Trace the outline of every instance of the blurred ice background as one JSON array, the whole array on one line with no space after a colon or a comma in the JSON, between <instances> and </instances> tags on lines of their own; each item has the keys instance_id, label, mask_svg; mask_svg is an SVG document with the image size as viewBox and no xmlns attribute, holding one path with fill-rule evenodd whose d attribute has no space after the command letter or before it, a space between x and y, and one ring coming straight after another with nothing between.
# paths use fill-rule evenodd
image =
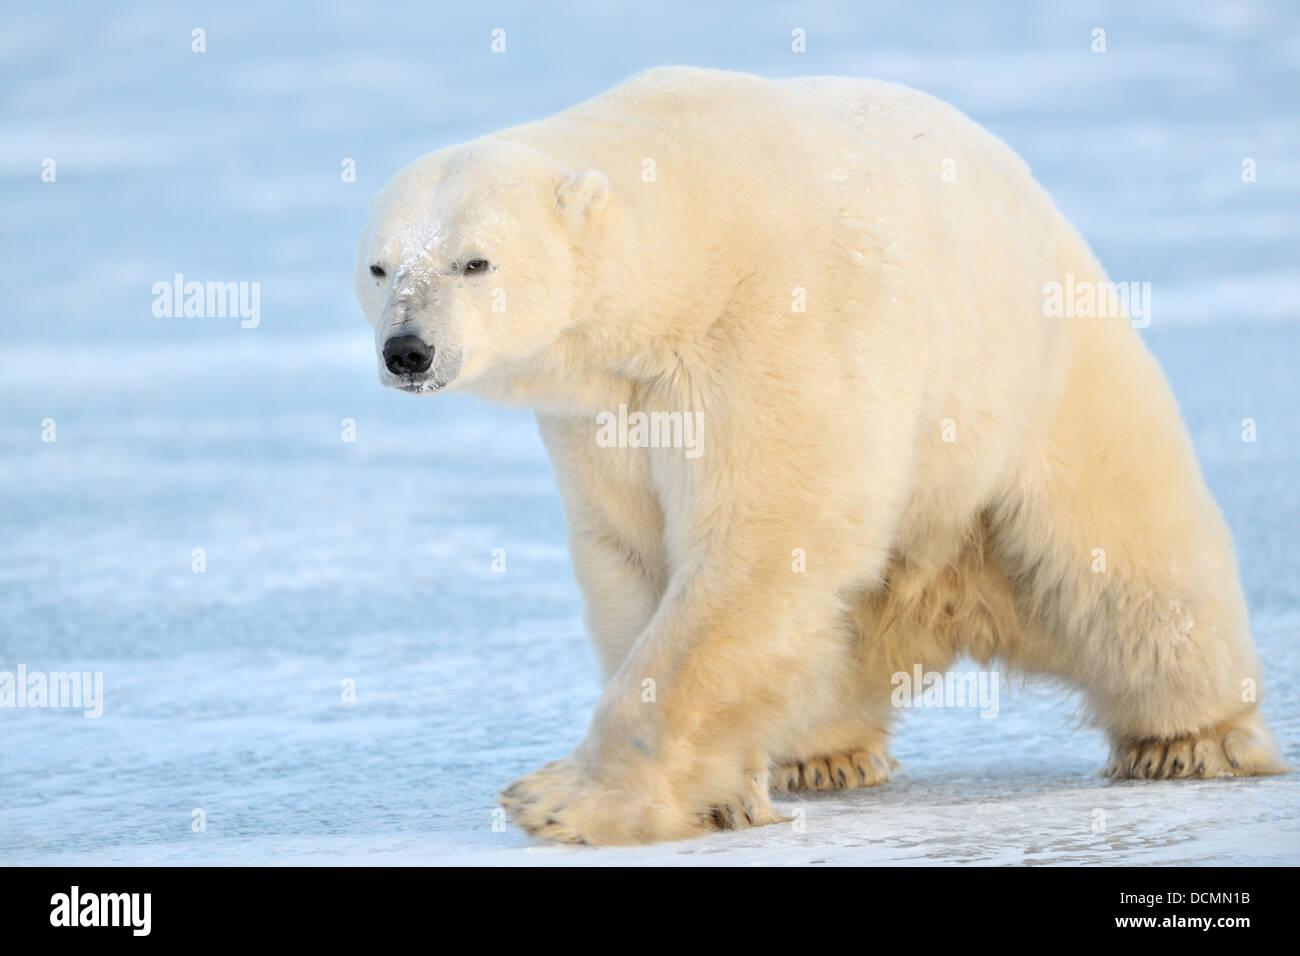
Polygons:
<instances>
[{"instance_id":1,"label":"blurred ice background","mask_svg":"<svg viewBox=\"0 0 1300 956\"><path fill-rule=\"evenodd\" d=\"M653 64L686 63L782 75L858 73L904 82L949 100L1016 147L1118 279L1153 283L1153 321L1146 333L1183 403L1207 476L1236 533L1257 639L1271 679L1264 708L1290 761L1300 763L1299 407L1300 17L1291 3L932 4L928 3L573 4L561 11L533 3L9 4L0 36L0 259L5 318L0 335L0 669L103 671L105 716L53 710L0 710L0 863L270 862L759 863L1300 863L1299 777L1115 786L1096 776L1105 744L1075 721L1076 699L1034 685L1004 693L998 719L934 709L904 720L895 747L906 773L884 789L779 801L807 821L637 851L548 848L491 825L495 790L578 741L598 691L549 465L529 415L454 398L417 400L377 386L370 333L351 295L351 259L370 196L400 165L433 148L553 112ZM261 282L261 327L241 330L237 319L155 319L151 286L180 272L190 279ZM507 53L489 52L494 27L507 30ZM191 53L192 28L206 29L207 53ZM793 28L807 30L807 53L790 52ZM505 548L508 573L491 573L494 548ZM1245 417L1257 420L1258 442L1240 441ZM191 572L193 548L206 549L207 573ZM1104 55L1089 50L1095 27L1107 30ZM42 159L57 161L57 182L41 182ZM41 442L43 419L56 420L57 443ZM1241 182L1245 157L1256 160L1257 183ZM356 443L341 441L342 419L356 421ZM357 182L341 181L344 159L356 160ZM191 830L193 810L206 811L206 833Z\"/></svg>"}]
</instances>

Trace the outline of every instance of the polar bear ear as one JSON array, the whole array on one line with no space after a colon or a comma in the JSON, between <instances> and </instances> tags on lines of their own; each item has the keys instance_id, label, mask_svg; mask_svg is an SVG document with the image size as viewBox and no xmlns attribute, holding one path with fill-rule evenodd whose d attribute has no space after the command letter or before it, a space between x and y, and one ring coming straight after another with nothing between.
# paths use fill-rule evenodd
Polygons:
<instances>
[{"instance_id":1,"label":"polar bear ear","mask_svg":"<svg viewBox=\"0 0 1300 956\"><path fill-rule=\"evenodd\" d=\"M597 170L588 170L581 172L574 172L562 177L556 187L557 206L561 214L576 224L595 216L602 210L609 195L610 183L606 175Z\"/></svg>"}]
</instances>

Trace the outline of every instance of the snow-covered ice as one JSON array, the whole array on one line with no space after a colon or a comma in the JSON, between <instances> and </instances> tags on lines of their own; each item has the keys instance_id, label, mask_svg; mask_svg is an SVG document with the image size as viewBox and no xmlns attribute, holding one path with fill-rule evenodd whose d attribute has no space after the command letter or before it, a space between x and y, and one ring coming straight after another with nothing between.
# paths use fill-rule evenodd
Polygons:
<instances>
[{"instance_id":1,"label":"snow-covered ice","mask_svg":"<svg viewBox=\"0 0 1300 956\"><path fill-rule=\"evenodd\" d=\"M1300 501L1300 271L1299 15L1287 4L1104 4L1049 13L1028 2L967 9L907 1L837 13L833 4L695 4L557 16L524 2L432 8L425 4L220 5L34 5L8 12L0 43L0 267L8 316L0 333L0 670L103 671L104 717L51 709L0 709L0 863L938 864L1300 863L1300 775L1227 781L1113 784L1096 775L1106 753L1100 734L1077 725L1077 697L1039 683L1005 686L996 719L965 709L906 714L895 744L904 773L878 790L778 799L801 822L644 849L554 848L492 827L495 790L578 741L598 690L550 467L530 416L450 396L419 400L378 387L370 333L351 295L352 254L370 195L399 165L434 147L557 110L645 66L676 61L771 73L859 73L907 82L954 102L1018 149L1119 280L1152 282L1152 324L1143 334L1172 378L1209 480L1234 530L1266 675L1265 711L1289 761L1300 764ZM242 330L238 319L154 318L152 286L179 272L195 280L261 283L261 325ZM492 56L488 33L505 27L509 52ZM789 52L792 28L808 31L808 53ZM1093 27L1107 29L1107 53L1089 51ZM190 52L193 27L206 29L207 53ZM1241 441L1242 418L1257 421L1257 442ZM1242 159L1256 160L1257 182L1241 182ZM40 181L44 158L57 161L57 182ZM205 549L206 572L191 572L192 549ZM43 419L55 420L57 442L41 442ZM357 183L339 177L346 158L356 160ZM342 420L355 421L356 442L341 441ZM505 549L507 572L491 571L496 548Z\"/></svg>"}]
</instances>

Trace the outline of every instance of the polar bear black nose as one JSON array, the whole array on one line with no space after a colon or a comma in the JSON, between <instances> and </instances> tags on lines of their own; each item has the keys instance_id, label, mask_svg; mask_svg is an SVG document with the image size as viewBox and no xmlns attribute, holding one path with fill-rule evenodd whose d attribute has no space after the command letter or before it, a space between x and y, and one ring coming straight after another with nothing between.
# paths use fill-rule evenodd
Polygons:
<instances>
[{"instance_id":1,"label":"polar bear black nose","mask_svg":"<svg viewBox=\"0 0 1300 956\"><path fill-rule=\"evenodd\" d=\"M383 348L383 355L386 367L394 374L412 374L426 371L432 363L433 349L415 335L403 335L388 339Z\"/></svg>"}]
</instances>

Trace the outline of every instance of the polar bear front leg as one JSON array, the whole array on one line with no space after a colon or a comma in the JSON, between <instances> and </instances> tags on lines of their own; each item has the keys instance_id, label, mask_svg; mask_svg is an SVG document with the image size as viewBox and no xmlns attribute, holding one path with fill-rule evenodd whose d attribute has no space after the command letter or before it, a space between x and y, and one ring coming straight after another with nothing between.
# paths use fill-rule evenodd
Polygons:
<instances>
[{"instance_id":1,"label":"polar bear front leg","mask_svg":"<svg viewBox=\"0 0 1300 956\"><path fill-rule=\"evenodd\" d=\"M852 641L847 639L843 591L846 578L877 574L886 548L851 549L860 539L854 531L844 532L847 521L792 514L790 529L742 524L715 530L692 562L675 570L658 611L605 688L584 741L569 755L512 784L501 801L516 822L529 833L569 842L600 844L640 843L687 837L718 827L740 827L777 821L768 798L767 757L785 745L792 715L816 706L833 675L851 666ZM839 562L821 562L817 574L791 573L786 541L811 543L820 557L838 546ZM775 542L759 547L755 534Z\"/></svg>"},{"instance_id":2,"label":"polar bear front leg","mask_svg":"<svg viewBox=\"0 0 1300 956\"><path fill-rule=\"evenodd\" d=\"M584 598L584 617L588 633L599 659L603 680L610 680L658 609L667 585L667 567L663 549L663 520L649 484L649 464L646 449L601 448L593 438L591 421L538 415L539 428L551 456L564 505L573 569Z\"/></svg>"},{"instance_id":3,"label":"polar bear front leg","mask_svg":"<svg viewBox=\"0 0 1300 956\"><path fill-rule=\"evenodd\" d=\"M586 738L573 753L520 780L504 791L502 802L515 821L529 833L568 842L603 844L639 843L687 837L712 828L757 825L776 821L767 793L764 729L780 725L790 701L810 696L818 674L842 648L831 628L808 626L820 601L797 601L788 591L762 590L727 597L719 588L720 577L678 576L662 608L603 693Z\"/></svg>"},{"instance_id":4,"label":"polar bear front leg","mask_svg":"<svg viewBox=\"0 0 1300 956\"><path fill-rule=\"evenodd\" d=\"M790 403L779 383L812 377L788 366L802 351L769 347L746 361L725 393L693 397L692 404L710 409L707 448L693 457L676 448L630 449L600 448L589 425L543 422L543 433L556 467L575 545L575 562L600 558L601 528L618 529L615 553L633 542L635 561L604 561L627 580L638 565L662 581L652 616L626 647L601 652L612 671L583 742L571 754L517 781L503 792L502 801L514 821L529 833L570 842L625 844L687 837L716 828L776 822L767 794L771 755L788 752L798 731L830 718L826 687L853 666L855 640L847 601L880 583L912 480L907 449L914 423L896 408L878 373L868 394L860 394L861 376ZM618 597L598 566L578 571L588 598ZM779 361L780 368L747 395L742 388L760 361ZM883 364L909 375L914 363ZM862 419L842 414L849 407L862 410ZM868 451L845 456L848 446Z\"/></svg>"}]
</instances>

